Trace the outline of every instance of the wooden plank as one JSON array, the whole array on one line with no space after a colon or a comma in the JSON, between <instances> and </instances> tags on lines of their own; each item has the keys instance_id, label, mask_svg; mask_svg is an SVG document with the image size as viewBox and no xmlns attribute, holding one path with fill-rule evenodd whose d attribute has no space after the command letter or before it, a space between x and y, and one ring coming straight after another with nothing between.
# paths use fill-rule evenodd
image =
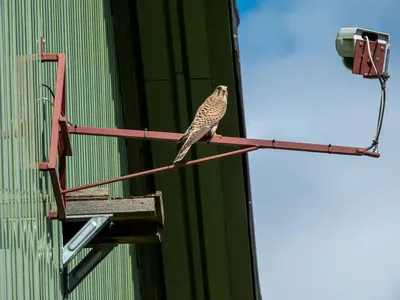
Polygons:
<instances>
[{"instance_id":1,"label":"wooden plank","mask_svg":"<svg viewBox=\"0 0 400 300\"><path fill-rule=\"evenodd\" d=\"M102 201L82 198L83 199L67 202L66 212L68 221L80 221L83 219L78 216L85 216L88 220L91 215L106 214L113 214L112 220L118 219L122 220L127 219L133 219L152 220L157 221L160 225L164 225L164 217L162 197L161 191L156 193L151 195L119 199L101 200Z\"/></svg>"},{"instance_id":2,"label":"wooden plank","mask_svg":"<svg viewBox=\"0 0 400 300\"><path fill-rule=\"evenodd\" d=\"M142 219L152 218L156 217L156 211L154 198L143 198L139 200L137 199L120 199L99 201L97 200L73 201L67 204L67 215L70 216L86 215L107 214L113 214L115 218L119 216L122 218L144 218Z\"/></svg>"},{"instance_id":3,"label":"wooden plank","mask_svg":"<svg viewBox=\"0 0 400 300\"><path fill-rule=\"evenodd\" d=\"M109 193L108 188L98 188L94 187L96 188L90 188L78 191L72 192L67 194L67 201L88 200L108 200L109 198Z\"/></svg>"}]
</instances>

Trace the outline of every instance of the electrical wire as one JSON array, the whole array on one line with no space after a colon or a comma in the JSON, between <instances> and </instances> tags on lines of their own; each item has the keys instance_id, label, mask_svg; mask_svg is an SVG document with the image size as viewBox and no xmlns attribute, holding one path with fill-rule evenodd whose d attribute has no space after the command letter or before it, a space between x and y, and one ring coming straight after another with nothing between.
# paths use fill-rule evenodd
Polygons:
<instances>
[{"instance_id":1,"label":"electrical wire","mask_svg":"<svg viewBox=\"0 0 400 300\"><path fill-rule=\"evenodd\" d=\"M42 86L47 88L51 94L53 98L53 100L55 99L55 95L53 91L48 85L44 84L42 84ZM51 104L53 107L54 109L54 103L52 102L48 99L44 97L42 97L38 99L43 100L44 100ZM67 120L67 123L71 126L76 126L74 125ZM64 116L64 115L61 111L61 115Z\"/></svg>"},{"instance_id":2,"label":"electrical wire","mask_svg":"<svg viewBox=\"0 0 400 300\"><path fill-rule=\"evenodd\" d=\"M369 58L374 69L377 75L381 88L381 96L379 112L375 137L372 142L370 146L366 147L365 150L368 151L373 148L373 152L378 152L378 147L380 134L381 132L384 114L386 102L386 82L387 78L383 78L380 74L377 68L374 60L372 56L372 53L370 47L369 40L368 36L365 36L365 40L367 44L367 47Z\"/></svg>"},{"instance_id":3,"label":"electrical wire","mask_svg":"<svg viewBox=\"0 0 400 300\"><path fill-rule=\"evenodd\" d=\"M42 84L42 86L47 88L51 94L53 98L54 99L55 99L55 95L52 89L47 85L46 84Z\"/></svg>"}]
</instances>

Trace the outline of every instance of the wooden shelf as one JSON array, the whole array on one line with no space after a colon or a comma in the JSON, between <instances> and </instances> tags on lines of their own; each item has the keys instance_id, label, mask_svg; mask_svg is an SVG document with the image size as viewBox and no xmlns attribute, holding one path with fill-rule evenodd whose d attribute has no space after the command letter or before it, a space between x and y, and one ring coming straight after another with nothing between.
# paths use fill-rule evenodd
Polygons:
<instances>
[{"instance_id":1,"label":"wooden shelf","mask_svg":"<svg viewBox=\"0 0 400 300\"><path fill-rule=\"evenodd\" d=\"M118 198L109 199L108 189L100 188L92 188L86 190L70 193L67 198L66 213L66 218L63 224L63 236L64 244L67 244L78 232L93 216L106 215L110 215L110 224L104 227L85 247L93 247L98 244L103 244L146 243L151 243L160 241L159 231L163 228L164 220L162 193L158 192L154 194L136 197Z\"/></svg>"}]
</instances>

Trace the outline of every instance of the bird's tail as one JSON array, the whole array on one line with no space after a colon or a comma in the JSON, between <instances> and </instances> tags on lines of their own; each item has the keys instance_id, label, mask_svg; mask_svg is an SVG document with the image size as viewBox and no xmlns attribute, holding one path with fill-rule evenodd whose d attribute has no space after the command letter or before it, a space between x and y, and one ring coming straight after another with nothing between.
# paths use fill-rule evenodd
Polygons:
<instances>
[{"instance_id":1,"label":"bird's tail","mask_svg":"<svg viewBox=\"0 0 400 300\"><path fill-rule=\"evenodd\" d=\"M186 140L187 136L183 135L182 136L179 140L178 140L176 144L176 148L177 148L183 144L184 144L184 143Z\"/></svg>"},{"instance_id":2,"label":"bird's tail","mask_svg":"<svg viewBox=\"0 0 400 300\"><path fill-rule=\"evenodd\" d=\"M191 147L191 145L188 145L187 140L182 146L173 162L174 164L182 160L190 149Z\"/></svg>"},{"instance_id":3,"label":"bird's tail","mask_svg":"<svg viewBox=\"0 0 400 300\"><path fill-rule=\"evenodd\" d=\"M183 133L181 137L177 142L178 146L180 144L183 144L186 140L188 137L191 130L191 126L189 126L189 128Z\"/></svg>"},{"instance_id":4,"label":"bird's tail","mask_svg":"<svg viewBox=\"0 0 400 300\"><path fill-rule=\"evenodd\" d=\"M209 127L204 127L198 130L192 131L186 135L186 139L178 153L178 154L173 163L175 164L183 159L188 151L190 150L191 146L204 136L210 129Z\"/></svg>"}]
</instances>

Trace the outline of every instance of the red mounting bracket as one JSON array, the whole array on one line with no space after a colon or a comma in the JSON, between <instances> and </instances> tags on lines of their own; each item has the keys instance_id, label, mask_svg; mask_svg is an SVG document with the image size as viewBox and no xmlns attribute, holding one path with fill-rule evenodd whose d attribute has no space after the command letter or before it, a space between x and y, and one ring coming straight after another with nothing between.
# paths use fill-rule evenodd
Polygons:
<instances>
[{"instance_id":1,"label":"red mounting bracket","mask_svg":"<svg viewBox=\"0 0 400 300\"><path fill-rule=\"evenodd\" d=\"M65 116L66 111L65 96L65 76L66 54L49 54L44 52L44 40L41 36L40 43L40 50L41 48L40 58L41 62L57 62L57 73L54 106L51 131L51 139L50 146L49 161L38 165L41 171L49 171L57 206L58 215L61 219L65 218L66 196L62 194L62 191L66 189L66 156L71 156L72 154L71 146L67 126L67 120ZM59 157L59 162L58 169L56 169L57 161L57 150Z\"/></svg>"},{"instance_id":2,"label":"red mounting bracket","mask_svg":"<svg viewBox=\"0 0 400 300\"><path fill-rule=\"evenodd\" d=\"M373 79L378 77L376 72L372 64L370 59L367 45L367 41L361 40L357 42L355 49L352 73L355 74L363 75L364 78L369 78ZM390 49L387 49L387 45L383 43L379 43L375 41L369 41L370 48L372 57L375 58L375 64L377 69L380 76L384 78L389 78L388 71L389 54Z\"/></svg>"},{"instance_id":3,"label":"red mounting bracket","mask_svg":"<svg viewBox=\"0 0 400 300\"><path fill-rule=\"evenodd\" d=\"M50 212L50 218L62 220L65 219L66 201L66 195L67 193L136 177L148 175L167 170L201 163L210 160L217 159L231 155L240 154L260 149L276 149L334 154L360 156L379 157L378 153L366 151L364 148L304 143L290 142L271 140L251 139L234 137L213 137L210 141L206 138L201 139L202 142L209 142L215 144L241 147L240 149L175 165L169 165L149 170L122 176L115 178L72 188L67 188L66 183L66 157L72 155L72 151L70 139L70 134L104 136L128 138L148 140L158 140L174 142L178 141L181 137L181 133L159 132L155 131L118 129L110 128L100 128L73 126L69 126L66 117L65 92L65 54L52 54L44 53L44 41L41 37L41 53L40 57L42 62L57 62L57 74L51 135L49 161L38 164L40 170L50 172L53 189L57 206L57 212ZM59 156L59 164L57 169L57 159L57 151Z\"/></svg>"}]
</instances>

